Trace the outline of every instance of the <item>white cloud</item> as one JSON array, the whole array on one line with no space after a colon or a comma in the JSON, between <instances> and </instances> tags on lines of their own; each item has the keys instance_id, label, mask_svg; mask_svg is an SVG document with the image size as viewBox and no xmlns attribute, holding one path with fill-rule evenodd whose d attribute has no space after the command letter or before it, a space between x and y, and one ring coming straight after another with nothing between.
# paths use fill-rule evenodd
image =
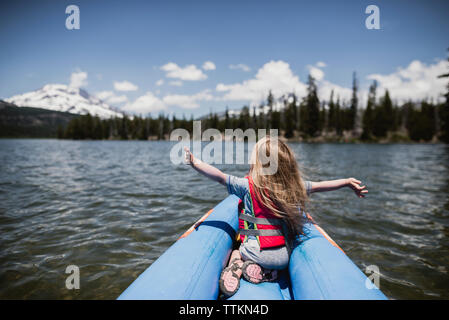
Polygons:
<instances>
[{"instance_id":1,"label":"white cloud","mask_svg":"<svg viewBox=\"0 0 449 320\"><path fill-rule=\"evenodd\" d=\"M187 81L195 81L207 79L207 75L203 73L201 69L199 69L194 65L188 65L183 68L174 63L170 62L162 66L160 69L166 72L166 77L171 78Z\"/></svg>"},{"instance_id":2,"label":"white cloud","mask_svg":"<svg viewBox=\"0 0 449 320\"><path fill-rule=\"evenodd\" d=\"M376 74L371 74L367 76L367 79L372 80L377 80L381 95L385 89L388 89L391 97L399 102L404 102L411 99L415 101L427 98L434 98L440 101L443 100L442 93L446 92L446 78L438 78L438 76L447 72L448 66L448 62L444 60L440 60L433 64L426 65L418 60L414 60L405 69L400 67L394 72L386 75Z\"/></svg>"},{"instance_id":3,"label":"white cloud","mask_svg":"<svg viewBox=\"0 0 449 320\"><path fill-rule=\"evenodd\" d=\"M222 94L219 98L208 89L191 95L185 94L170 94L158 98L159 93L148 92L134 101L126 103L123 110L142 114L166 110L172 106L188 109L199 108L202 101L247 101L252 104L257 104L265 100L270 89L276 98L284 94L294 92L301 100L307 93L307 84L301 80L291 69L289 64L283 61L269 61L258 70L255 76L239 83L228 84L218 83L215 90ZM448 62L440 61L428 65L416 60L404 68L399 68L391 74L372 74L366 77L370 80L377 80L379 84L379 96L385 88L389 89L392 99L401 100L411 99L416 100L428 97L438 97L445 92L446 79L437 79L439 74L447 73ZM325 74L321 68L325 67L325 63L319 62L314 65L307 66L310 73L317 81L319 97L321 101L328 101L332 90L334 91L334 99L348 102L351 98L352 88L338 85L325 79ZM201 79L202 71L193 65L182 68L173 63L169 63L160 68L167 72L167 77L177 79L167 83L170 85L180 85L184 79ZM121 100L125 101L125 96L116 96L111 90L96 94L99 98L103 97L106 101ZM359 93L360 107L364 107L367 90L360 88ZM155 83L161 86L165 81L161 79Z\"/></svg>"},{"instance_id":4,"label":"white cloud","mask_svg":"<svg viewBox=\"0 0 449 320\"><path fill-rule=\"evenodd\" d=\"M96 97L109 104L114 105L120 104L128 101L128 99L126 95L119 95L121 96L116 95L113 91L103 91L95 93Z\"/></svg>"},{"instance_id":5,"label":"white cloud","mask_svg":"<svg viewBox=\"0 0 449 320\"><path fill-rule=\"evenodd\" d=\"M211 61L207 61L203 64L202 68L205 70L215 70L216 68L215 64Z\"/></svg>"},{"instance_id":6,"label":"white cloud","mask_svg":"<svg viewBox=\"0 0 449 320\"><path fill-rule=\"evenodd\" d=\"M140 114L146 114L152 112L156 112L166 110L167 107L165 103L151 92L148 92L144 95L139 97L134 101L125 105L122 109L123 111L134 112Z\"/></svg>"},{"instance_id":7,"label":"white cloud","mask_svg":"<svg viewBox=\"0 0 449 320\"><path fill-rule=\"evenodd\" d=\"M337 98L340 98L340 102L346 101L346 102L350 100L352 95L352 89L350 88L346 88L330 82L326 80L322 80L318 85L318 91L319 99L322 101L329 101L332 90L334 91L334 102L336 102ZM362 106L361 102L358 106ZM359 91L359 94L361 94L361 91Z\"/></svg>"},{"instance_id":8,"label":"white cloud","mask_svg":"<svg viewBox=\"0 0 449 320\"><path fill-rule=\"evenodd\" d=\"M247 80L241 83L226 85L221 83L216 86L216 90L220 92L226 92L222 98L224 100L245 100L249 101L253 104L259 103L266 98L270 90L271 90L274 96L278 97L284 94L293 92L302 97L306 92L306 85L300 81L298 76L294 75L288 63L281 61L270 61L260 68L256 74L255 78Z\"/></svg>"},{"instance_id":9,"label":"white cloud","mask_svg":"<svg viewBox=\"0 0 449 320\"><path fill-rule=\"evenodd\" d=\"M87 81L88 76L87 72L84 72L80 70L77 71L72 73L70 79L70 87L78 88L87 86L88 82Z\"/></svg>"},{"instance_id":10,"label":"white cloud","mask_svg":"<svg viewBox=\"0 0 449 320\"><path fill-rule=\"evenodd\" d=\"M318 81L321 81L324 77L324 72L320 69L316 67L308 65L307 67L311 76Z\"/></svg>"},{"instance_id":11,"label":"white cloud","mask_svg":"<svg viewBox=\"0 0 449 320\"><path fill-rule=\"evenodd\" d=\"M184 95L178 95L174 94L176 95L168 95L163 98L163 101L168 105L173 105L181 107L181 108L190 109L198 108L199 106L198 102L193 99L192 96Z\"/></svg>"},{"instance_id":12,"label":"white cloud","mask_svg":"<svg viewBox=\"0 0 449 320\"><path fill-rule=\"evenodd\" d=\"M120 91L136 91L138 88L139 87L130 82L125 80L126 81L118 82L114 82L114 86L115 90Z\"/></svg>"},{"instance_id":13,"label":"white cloud","mask_svg":"<svg viewBox=\"0 0 449 320\"><path fill-rule=\"evenodd\" d=\"M94 95L100 99L104 101L106 101L106 100L114 95L114 92L112 91L100 91L102 92L98 92Z\"/></svg>"},{"instance_id":14,"label":"white cloud","mask_svg":"<svg viewBox=\"0 0 449 320\"><path fill-rule=\"evenodd\" d=\"M163 98L163 102L168 105L174 105L183 108L188 109L192 109L197 108L200 106L198 102L201 101L209 101L215 99L213 95L207 89L193 95L168 95Z\"/></svg>"},{"instance_id":15,"label":"white cloud","mask_svg":"<svg viewBox=\"0 0 449 320\"><path fill-rule=\"evenodd\" d=\"M126 95L121 95L119 96L115 95L107 100L108 103L114 105L120 104L128 101L128 99Z\"/></svg>"},{"instance_id":16,"label":"white cloud","mask_svg":"<svg viewBox=\"0 0 449 320\"><path fill-rule=\"evenodd\" d=\"M167 95L162 98L157 97L156 95L151 92L148 92L144 95L139 97L134 101L125 105L121 110L140 114L146 114L151 112L155 112L167 110L168 106L177 106L181 108L187 109L191 109L198 108L200 101L208 101L213 100L216 98L211 94L210 90L207 89L192 95L183 95L177 94Z\"/></svg>"},{"instance_id":17,"label":"white cloud","mask_svg":"<svg viewBox=\"0 0 449 320\"><path fill-rule=\"evenodd\" d=\"M169 85L173 86L177 86L179 87L183 85L183 82L179 80L174 80L176 81L171 81L170 80Z\"/></svg>"},{"instance_id":18,"label":"white cloud","mask_svg":"<svg viewBox=\"0 0 449 320\"><path fill-rule=\"evenodd\" d=\"M260 68L256 74L255 78L247 80L241 83L227 85L220 83L216 86L216 91L224 93L222 100L239 100L248 101L252 104L257 104L266 99L270 89L275 97L279 97L284 94L290 93L294 93L301 99L307 94L307 84L300 81L299 77L292 72L288 63L281 61L270 61ZM315 66L307 66L311 75L317 80L318 94L321 101L328 101L330 96L331 90L334 90L334 100L339 96L341 101L346 100L347 102L351 98L352 88L346 88L330 82L324 79L325 73L320 69Z\"/></svg>"},{"instance_id":19,"label":"white cloud","mask_svg":"<svg viewBox=\"0 0 449 320\"><path fill-rule=\"evenodd\" d=\"M161 79L157 81L156 84L158 86L160 86L164 84L164 80L162 79Z\"/></svg>"},{"instance_id":20,"label":"white cloud","mask_svg":"<svg viewBox=\"0 0 449 320\"><path fill-rule=\"evenodd\" d=\"M321 61L320 61L316 63L316 67L321 68L328 66L325 64L327 63L325 63Z\"/></svg>"},{"instance_id":21,"label":"white cloud","mask_svg":"<svg viewBox=\"0 0 449 320\"><path fill-rule=\"evenodd\" d=\"M243 70L241 71L249 72L251 70L250 67L244 64L239 64L235 65L231 64L230 66L229 64L229 68L233 70L238 69Z\"/></svg>"}]
</instances>

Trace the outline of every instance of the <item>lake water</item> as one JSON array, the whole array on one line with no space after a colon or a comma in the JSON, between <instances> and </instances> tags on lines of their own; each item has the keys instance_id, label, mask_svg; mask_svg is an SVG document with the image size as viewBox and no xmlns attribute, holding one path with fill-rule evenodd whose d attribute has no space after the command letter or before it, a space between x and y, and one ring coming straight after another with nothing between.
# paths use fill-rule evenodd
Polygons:
<instances>
[{"instance_id":1,"label":"lake water","mask_svg":"<svg viewBox=\"0 0 449 320\"><path fill-rule=\"evenodd\" d=\"M173 165L169 159L171 142L119 141L0 140L0 298L101 299L114 299L144 270L168 248L194 222L227 195L224 187L206 179L185 165ZM366 199L359 199L348 189L312 195L311 214L362 270L371 265L378 265L381 274L380 287L390 299L449 299L449 146L439 145L292 144L308 179L319 180L354 176L362 180L370 191ZM78 265L81 273L81 290L65 289L66 269L68 265ZM246 165L219 165L221 169L230 174L244 176L248 169Z\"/></svg>"}]
</instances>

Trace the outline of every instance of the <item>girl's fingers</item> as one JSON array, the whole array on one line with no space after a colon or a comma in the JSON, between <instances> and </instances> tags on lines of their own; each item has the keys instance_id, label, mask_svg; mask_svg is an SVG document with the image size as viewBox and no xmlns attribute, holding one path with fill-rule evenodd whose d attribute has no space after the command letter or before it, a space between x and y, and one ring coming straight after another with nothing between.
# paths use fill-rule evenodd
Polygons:
<instances>
[{"instance_id":1,"label":"girl's fingers","mask_svg":"<svg viewBox=\"0 0 449 320\"><path fill-rule=\"evenodd\" d=\"M367 187L365 186L360 186L360 185L355 183L351 183L351 184L355 189L360 190L362 190Z\"/></svg>"},{"instance_id":2,"label":"girl's fingers","mask_svg":"<svg viewBox=\"0 0 449 320\"><path fill-rule=\"evenodd\" d=\"M188 147L184 147L185 155L185 160L189 162L190 160L191 162L191 155L190 151Z\"/></svg>"},{"instance_id":3,"label":"girl's fingers","mask_svg":"<svg viewBox=\"0 0 449 320\"><path fill-rule=\"evenodd\" d=\"M187 147L184 147L185 155L185 159L186 163L191 163L192 159L190 151Z\"/></svg>"},{"instance_id":4,"label":"girl's fingers","mask_svg":"<svg viewBox=\"0 0 449 320\"><path fill-rule=\"evenodd\" d=\"M361 186L361 181L358 180L354 178L350 178L350 182L349 186L352 188L356 195L357 196L360 198L364 198L366 193L368 193L368 190L366 190L366 186Z\"/></svg>"},{"instance_id":5,"label":"girl's fingers","mask_svg":"<svg viewBox=\"0 0 449 320\"><path fill-rule=\"evenodd\" d=\"M368 190L362 190L364 191L356 192L356 195L360 198L364 198L366 193L368 193Z\"/></svg>"}]
</instances>

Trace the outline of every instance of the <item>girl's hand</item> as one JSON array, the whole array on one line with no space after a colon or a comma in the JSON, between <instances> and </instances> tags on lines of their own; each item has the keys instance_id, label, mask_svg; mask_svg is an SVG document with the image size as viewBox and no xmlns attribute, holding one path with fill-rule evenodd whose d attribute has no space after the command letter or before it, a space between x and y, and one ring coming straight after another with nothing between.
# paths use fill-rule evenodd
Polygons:
<instances>
[{"instance_id":1,"label":"girl's hand","mask_svg":"<svg viewBox=\"0 0 449 320\"><path fill-rule=\"evenodd\" d=\"M194 157L192 153L190 152L189 148L185 147L184 146L185 156L185 163L189 165L193 165L194 163Z\"/></svg>"},{"instance_id":2,"label":"girl's hand","mask_svg":"<svg viewBox=\"0 0 449 320\"><path fill-rule=\"evenodd\" d=\"M347 180L347 184L355 193L359 198L363 198L368 191L366 188L366 186L360 186L361 183L362 182L354 178L348 178Z\"/></svg>"},{"instance_id":3,"label":"girl's hand","mask_svg":"<svg viewBox=\"0 0 449 320\"><path fill-rule=\"evenodd\" d=\"M192 166L195 170L207 177L223 185L226 185L226 175L218 169L194 157L193 155L187 147L184 147L185 155L185 163Z\"/></svg>"}]
</instances>

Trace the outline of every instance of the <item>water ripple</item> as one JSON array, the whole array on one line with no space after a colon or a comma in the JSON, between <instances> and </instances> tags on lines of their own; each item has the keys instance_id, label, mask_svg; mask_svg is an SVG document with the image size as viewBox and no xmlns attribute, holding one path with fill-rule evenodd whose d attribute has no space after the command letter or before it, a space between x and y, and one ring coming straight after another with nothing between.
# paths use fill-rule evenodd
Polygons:
<instances>
[{"instance_id":1,"label":"water ripple","mask_svg":"<svg viewBox=\"0 0 449 320\"><path fill-rule=\"evenodd\" d=\"M227 195L225 188L207 180L186 166L175 166L169 162L170 142L20 140L0 140L0 269L0 298L51 299L114 299L144 270L154 261L195 221ZM313 195L309 211L361 269L376 264L381 272L381 289L392 299L449 298L449 255L449 149L441 145L385 145L291 144L310 180L319 180L353 176L366 183L370 192L366 199L359 200L348 190ZM79 265L81 272L81 291L65 290L65 268L72 264ZM226 173L245 176L248 166L219 165Z\"/></svg>"}]
</instances>

